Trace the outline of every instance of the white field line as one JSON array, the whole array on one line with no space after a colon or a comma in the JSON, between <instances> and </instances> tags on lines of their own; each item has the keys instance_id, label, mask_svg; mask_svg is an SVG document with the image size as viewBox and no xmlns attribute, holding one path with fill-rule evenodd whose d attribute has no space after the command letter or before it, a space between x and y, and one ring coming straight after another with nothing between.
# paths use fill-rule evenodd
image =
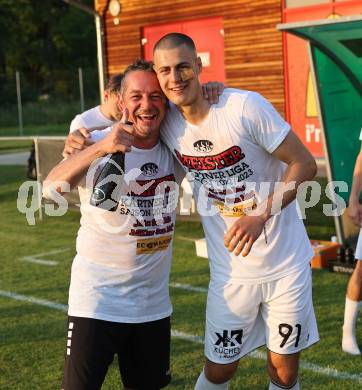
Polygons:
<instances>
[{"instance_id":1,"label":"white field line","mask_svg":"<svg viewBox=\"0 0 362 390\"><path fill-rule=\"evenodd\" d=\"M56 261L48 260L44 260L40 259L30 256L26 256L19 259L22 261L38 264L43 265L50 266L54 266L58 265L58 262Z\"/></svg>"},{"instance_id":2,"label":"white field line","mask_svg":"<svg viewBox=\"0 0 362 390\"><path fill-rule=\"evenodd\" d=\"M59 264L59 262L57 261L49 260L45 259L41 259L41 257L47 256L60 253L65 252L70 250L70 248L62 248L64 249L59 249L43 253L37 254L34 255L21 257L20 260L32 263L50 266L55 266Z\"/></svg>"},{"instance_id":3,"label":"white field line","mask_svg":"<svg viewBox=\"0 0 362 390\"><path fill-rule=\"evenodd\" d=\"M300 368L322 375L330 377L337 379L350 380L356 381L362 384L362 374L352 374L345 372L341 372L336 369L328 367L322 367L315 364L304 361L300 361ZM173 337L175 337L200 344L204 343L202 337L188 334L175 330L171 332ZM253 351L246 356L250 357L267 361L267 353L260 351Z\"/></svg>"},{"instance_id":4,"label":"white field line","mask_svg":"<svg viewBox=\"0 0 362 390\"><path fill-rule=\"evenodd\" d=\"M184 340L197 343L198 344L204 344L204 340L203 337L185 333L181 331L175 330L171 330L171 335L174 337Z\"/></svg>"},{"instance_id":5,"label":"white field line","mask_svg":"<svg viewBox=\"0 0 362 390\"><path fill-rule=\"evenodd\" d=\"M347 372L339 371L336 369L329 367L322 367L306 361L301 361L300 366L301 368L318 374L337 379L350 380L362 383L362 374L352 374ZM0 296L1 296L17 300L48 307L66 312L67 310L67 305L57 303L46 300L19 294L13 292L0 290ZM178 338L188 341L203 344L203 338L199 336L185 333L177 330L172 330L172 336ZM253 358L266 360L266 353L258 351L253 351L248 356Z\"/></svg>"},{"instance_id":6,"label":"white field line","mask_svg":"<svg viewBox=\"0 0 362 390\"><path fill-rule=\"evenodd\" d=\"M175 236L175 238L176 238L183 241L191 242L195 243L195 241L196 239L191 238L183 236Z\"/></svg>"},{"instance_id":7,"label":"white field line","mask_svg":"<svg viewBox=\"0 0 362 390\"><path fill-rule=\"evenodd\" d=\"M175 283L171 283L168 285L172 288L176 288L181 289L188 291L200 292L207 293L208 289L206 288L193 286L185 284Z\"/></svg>"},{"instance_id":8,"label":"white field line","mask_svg":"<svg viewBox=\"0 0 362 390\"><path fill-rule=\"evenodd\" d=\"M17 300L17 301L21 301L39 305L67 312L67 305L62 304L29 296L23 295L8 291L0 290L0 296L1 296Z\"/></svg>"}]
</instances>

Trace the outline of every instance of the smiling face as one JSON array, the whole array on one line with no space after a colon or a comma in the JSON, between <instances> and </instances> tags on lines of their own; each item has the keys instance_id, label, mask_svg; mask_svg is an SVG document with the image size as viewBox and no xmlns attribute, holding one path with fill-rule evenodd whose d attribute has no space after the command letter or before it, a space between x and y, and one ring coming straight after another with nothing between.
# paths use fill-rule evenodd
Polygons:
<instances>
[{"instance_id":1,"label":"smiling face","mask_svg":"<svg viewBox=\"0 0 362 390\"><path fill-rule=\"evenodd\" d=\"M166 99L161 89L156 76L154 72L138 70L129 73L125 76L122 92L122 106L129 110L129 120L133 123L136 130L136 138L141 141L147 142L147 144L154 144L158 142L160 126L165 115L166 109Z\"/></svg>"},{"instance_id":2,"label":"smiling face","mask_svg":"<svg viewBox=\"0 0 362 390\"><path fill-rule=\"evenodd\" d=\"M166 49L156 49L154 53L154 68L156 72L158 80L163 91L169 100L178 106L190 106L196 102L201 92L201 87L198 77L201 70L201 60L197 56L194 50L189 49L186 45L183 44L177 47Z\"/></svg>"}]
</instances>

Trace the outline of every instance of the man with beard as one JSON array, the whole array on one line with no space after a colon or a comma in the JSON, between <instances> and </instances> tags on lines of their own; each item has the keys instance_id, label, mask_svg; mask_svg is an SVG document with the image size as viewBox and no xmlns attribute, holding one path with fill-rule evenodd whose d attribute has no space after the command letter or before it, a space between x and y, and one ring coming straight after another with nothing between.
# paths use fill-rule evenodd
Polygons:
<instances>
[{"instance_id":1,"label":"man with beard","mask_svg":"<svg viewBox=\"0 0 362 390\"><path fill-rule=\"evenodd\" d=\"M203 99L198 76L202 66L192 39L183 34L171 33L160 39L154 47L154 68L163 92L172 104L162 125L161 137L183 166L193 184L195 197L205 232L211 272L206 313L205 347L206 363L194 389L226 389L237 368L240 358L262 345L268 348L269 389L299 389L298 368L300 351L319 340L313 307L310 262L313 252L302 221L298 217L295 198L298 186L304 181L312 179L317 171L314 159L268 101L254 92L226 88L218 104L211 105Z\"/></svg>"},{"instance_id":2,"label":"man with beard","mask_svg":"<svg viewBox=\"0 0 362 390\"><path fill-rule=\"evenodd\" d=\"M173 187L175 180L173 158L167 149L159 140L159 129L166 111L166 99L161 90L151 64L141 61L129 66L124 73L121 90L123 115L121 122L99 135L100 140L59 163L49 174L44 184L44 192L50 198L52 188L61 193L64 181L74 188L97 159L112 153L125 152L124 181L124 192L118 207L114 213L90 205L91 186L80 191L81 207L81 224L77 238L77 253L72 265L69 299L67 341L63 381L63 390L83 390L100 389L113 358L117 353L122 381L125 389L154 390L165 387L170 381L170 317L172 309L170 301L168 284L172 251L172 241L175 219L175 209L157 208L152 202L159 189L165 186ZM173 194L171 188L168 198Z\"/></svg>"}]
</instances>

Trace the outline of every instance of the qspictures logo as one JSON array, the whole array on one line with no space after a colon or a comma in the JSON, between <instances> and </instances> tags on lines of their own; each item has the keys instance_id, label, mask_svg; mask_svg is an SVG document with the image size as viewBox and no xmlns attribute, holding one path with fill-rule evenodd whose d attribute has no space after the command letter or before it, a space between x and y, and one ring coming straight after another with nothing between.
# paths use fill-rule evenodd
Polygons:
<instances>
[{"instance_id":1,"label":"qspictures logo","mask_svg":"<svg viewBox=\"0 0 362 390\"><path fill-rule=\"evenodd\" d=\"M243 332L242 328L237 330L223 330L222 334L215 332L217 339L214 345L214 353L218 355L219 358L226 359L231 359L239 354L241 350Z\"/></svg>"}]
</instances>

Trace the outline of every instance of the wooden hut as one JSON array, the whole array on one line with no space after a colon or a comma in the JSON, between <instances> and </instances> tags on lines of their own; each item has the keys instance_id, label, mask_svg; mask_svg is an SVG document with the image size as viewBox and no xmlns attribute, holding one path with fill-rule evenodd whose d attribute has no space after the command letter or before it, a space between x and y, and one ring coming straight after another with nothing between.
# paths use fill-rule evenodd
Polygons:
<instances>
[{"instance_id":1,"label":"wooden hut","mask_svg":"<svg viewBox=\"0 0 362 390\"><path fill-rule=\"evenodd\" d=\"M310 74L307 47L303 40L278 31L276 27L277 23L319 19L362 13L362 5L360 0L347 1L337 0L213 0L95 0L95 9L101 15L104 25L104 39L106 63L106 72L108 76L123 71L130 62L139 57L150 58L151 46L156 40L167 32L178 31L187 33L193 37L200 52L205 68L204 78L224 81L227 86L256 91L264 95L291 124L302 140L317 158L323 156L322 143Z\"/></svg>"}]
</instances>

